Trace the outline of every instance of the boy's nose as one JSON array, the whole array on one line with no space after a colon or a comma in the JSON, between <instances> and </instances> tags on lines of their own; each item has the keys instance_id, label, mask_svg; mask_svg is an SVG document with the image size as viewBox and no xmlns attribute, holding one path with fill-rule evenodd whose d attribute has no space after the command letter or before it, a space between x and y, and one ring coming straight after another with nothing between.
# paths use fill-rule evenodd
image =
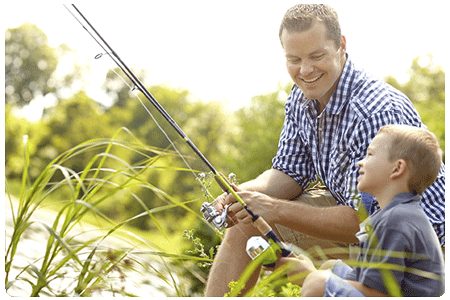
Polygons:
<instances>
[{"instance_id":1,"label":"boy's nose","mask_svg":"<svg viewBox=\"0 0 450 300\"><path fill-rule=\"evenodd\" d=\"M361 168L363 164L363 160L361 160L357 162L357 166L360 168Z\"/></svg>"}]
</instances>

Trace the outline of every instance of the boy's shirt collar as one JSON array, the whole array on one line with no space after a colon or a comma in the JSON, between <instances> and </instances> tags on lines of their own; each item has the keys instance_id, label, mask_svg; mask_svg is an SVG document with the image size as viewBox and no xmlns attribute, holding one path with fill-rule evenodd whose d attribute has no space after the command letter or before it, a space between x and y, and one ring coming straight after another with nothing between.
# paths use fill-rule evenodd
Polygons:
<instances>
[{"instance_id":1,"label":"boy's shirt collar","mask_svg":"<svg viewBox=\"0 0 450 300\"><path fill-rule=\"evenodd\" d=\"M361 244L362 243L368 240L369 235L373 229L371 222L371 219L377 214L385 212L396 205L416 202L419 203L421 199L421 195L414 193L402 193L395 196L383 209L379 210L372 215L366 218L360 225L360 231L355 234Z\"/></svg>"},{"instance_id":2,"label":"boy's shirt collar","mask_svg":"<svg viewBox=\"0 0 450 300\"><path fill-rule=\"evenodd\" d=\"M401 193L395 196L394 197L381 211L385 211L399 204L414 202L420 202L421 198L422 197L418 194L416 193L412 193L406 192L408 193Z\"/></svg>"}]
</instances>

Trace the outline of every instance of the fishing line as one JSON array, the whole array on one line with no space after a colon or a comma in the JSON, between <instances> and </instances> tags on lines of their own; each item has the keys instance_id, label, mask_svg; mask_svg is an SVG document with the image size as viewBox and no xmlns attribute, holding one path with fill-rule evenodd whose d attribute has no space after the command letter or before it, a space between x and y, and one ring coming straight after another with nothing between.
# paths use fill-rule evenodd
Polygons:
<instances>
[{"instance_id":1,"label":"fishing line","mask_svg":"<svg viewBox=\"0 0 450 300\"><path fill-rule=\"evenodd\" d=\"M207 174L202 173L198 176L191 166L189 164L185 158L178 149L175 144L153 115L148 107L144 103L136 90L136 88L131 86L117 71L112 68L109 68L112 72L116 74L125 84L139 101L145 110L152 119L156 125L170 143L175 151L181 158L190 171L194 176L200 183L207 199L211 198L215 200L210 204L215 205L219 198L214 199L214 198L210 193L208 188L205 183ZM251 236L247 234L237 224L235 227L239 230L242 235L248 239ZM102 54L98 54L95 58L97 59L101 58Z\"/></svg>"},{"instance_id":2,"label":"fishing line","mask_svg":"<svg viewBox=\"0 0 450 300\"><path fill-rule=\"evenodd\" d=\"M287 256L292 252L280 239L268 223L261 217L253 213L236 191L236 187L231 183L227 179L224 175L216 171L216 170L178 125L140 81L121 59L91 24L77 8L73 3L72 6L92 31L88 30L78 18L64 5L72 15L97 43L104 51L116 64L132 82L134 86L132 90L136 88L144 95L161 115L183 139L211 171L214 175L214 178L224 192L232 194L239 204L240 203L252 218L252 223L259 231L271 244L275 248L277 252L281 252L282 256ZM204 218L218 229L221 230L228 226L226 222L229 204L219 211L209 202L204 202L201 208ZM103 54L96 55L96 58L100 58ZM141 103L143 101L138 97ZM189 167L192 172L194 171Z\"/></svg>"},{"instance_id":3,"label":"fishing line","mask_svg":"<svg viewBox=\"0 0 450 300\"><path fill-rule=\"evenodd\" d=\"M75 5L72 4L73 7L95 35L95 37L72 12L65 6L66 8L72 15L89 34L106 53L116 64L132 82L137 89L145 96L156 109L185 141L203 162L216 176L220 175L199 149L194 144L178 125L159 103L121 59L118 55L109 45L78 9ZM229 185L221 175L217 180L220 186L226 190L230 188ZM97 55L97 57L101 57L101 55Z\"/></svg>"},{"instance_id":4,"label":"fishing line","mask_svg":"<svg viewBox=\"0 0 450 300\"><path fill-rule=\"evenodd\" d=\"M180 156L184 163L197 180L199 181L205 194L206 198L215 199L210 193L203 180L205 176L197 176L196 172L193 169L189 164L185 158L178 149L175 144L166 132L162 127L148 108L144 103L137 92L138 88L134 82L132 87L117 71L110 67L108 68L117 75L125 84L139 101L153 121L169 142L178 155ZM120 63L111 53L90 31L64 3L64 6L69 12L88 33L97 43L103 50L105 52L97 54L94 58L99 59L103 57L103 55L108 55L119 68L126 74L126 70L122 67ZM94 32L98 35L98 34L94 28Z\"/></svg>"},{"instance_id":5,"label":"fishing line","mask_svg":"<svg viewBox=\"0 0 450 300\"><path fill-rule=\"evenodd\" d=\"M175 152L179 155L184 163L197 180L200 182L205 193L207 198L212 196L209 191L204 182L202 176L198 176L196 173L182 154L178 149L173 141L159 123L151 112L149 108L145 105L134 86L132 87L117 71L112 68L109 68L112 72L116 74L125 84L139 101L147 113L152 119L158 128L169 142L173 148ZM97 55L96 58L100 58L102 56ZM199 173L202 174L204 173Z\"/></svg>"}]
</instances>

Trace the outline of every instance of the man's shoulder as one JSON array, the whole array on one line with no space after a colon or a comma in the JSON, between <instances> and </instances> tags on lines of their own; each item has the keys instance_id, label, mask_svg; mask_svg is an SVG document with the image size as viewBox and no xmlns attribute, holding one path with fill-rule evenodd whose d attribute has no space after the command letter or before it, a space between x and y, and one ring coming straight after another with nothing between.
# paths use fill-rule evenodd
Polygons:
<instances>
[{"instance_id":1,"label":"man's shoulder","mask_svg":"<svg viewBox=\"0 0 450 300\"><path fill-rule=\"evenodd\" d=\"M409 114L413 116L418 114L409 98L404 94L381 79L363 70L355 70L354 79L352 85L349 103L349 108L355 112L360 118L365 119L369 118L374 115L386 112L397 113L401 115L405 113Z\"/></svg>"},{"instance_id":2,"label":"man's shoulder","mask_svg":"<svg viewBox=\"0 0 450 300\"><path fill-rule=\"evenodd\" d=\"M362 111L374 111L382 109L391 104L392 100L397 101L401 100L406 102L410 100L402 93L385 82L381 79L370 74L362 70L358 70L354 72L356 76L352 85L350 104L355 107L355 109Z\"/></svg>"}]
</instances>

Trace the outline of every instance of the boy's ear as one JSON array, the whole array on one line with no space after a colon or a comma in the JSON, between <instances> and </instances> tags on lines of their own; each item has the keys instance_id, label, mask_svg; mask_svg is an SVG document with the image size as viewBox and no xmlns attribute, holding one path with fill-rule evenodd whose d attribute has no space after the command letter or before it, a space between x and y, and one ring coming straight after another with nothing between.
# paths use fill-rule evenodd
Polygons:
<instances>
[{"instance_id":1,"label":"boy's ear","mask_svg":"<svg viewBox=\"0 0 450 300\"><path fill-rule=\"evenodd\" d=\"M398 159L390 177L393 179L397 178L405 174L407 166L406 161L402 159Z\"/></svg>"}]
</instances>

